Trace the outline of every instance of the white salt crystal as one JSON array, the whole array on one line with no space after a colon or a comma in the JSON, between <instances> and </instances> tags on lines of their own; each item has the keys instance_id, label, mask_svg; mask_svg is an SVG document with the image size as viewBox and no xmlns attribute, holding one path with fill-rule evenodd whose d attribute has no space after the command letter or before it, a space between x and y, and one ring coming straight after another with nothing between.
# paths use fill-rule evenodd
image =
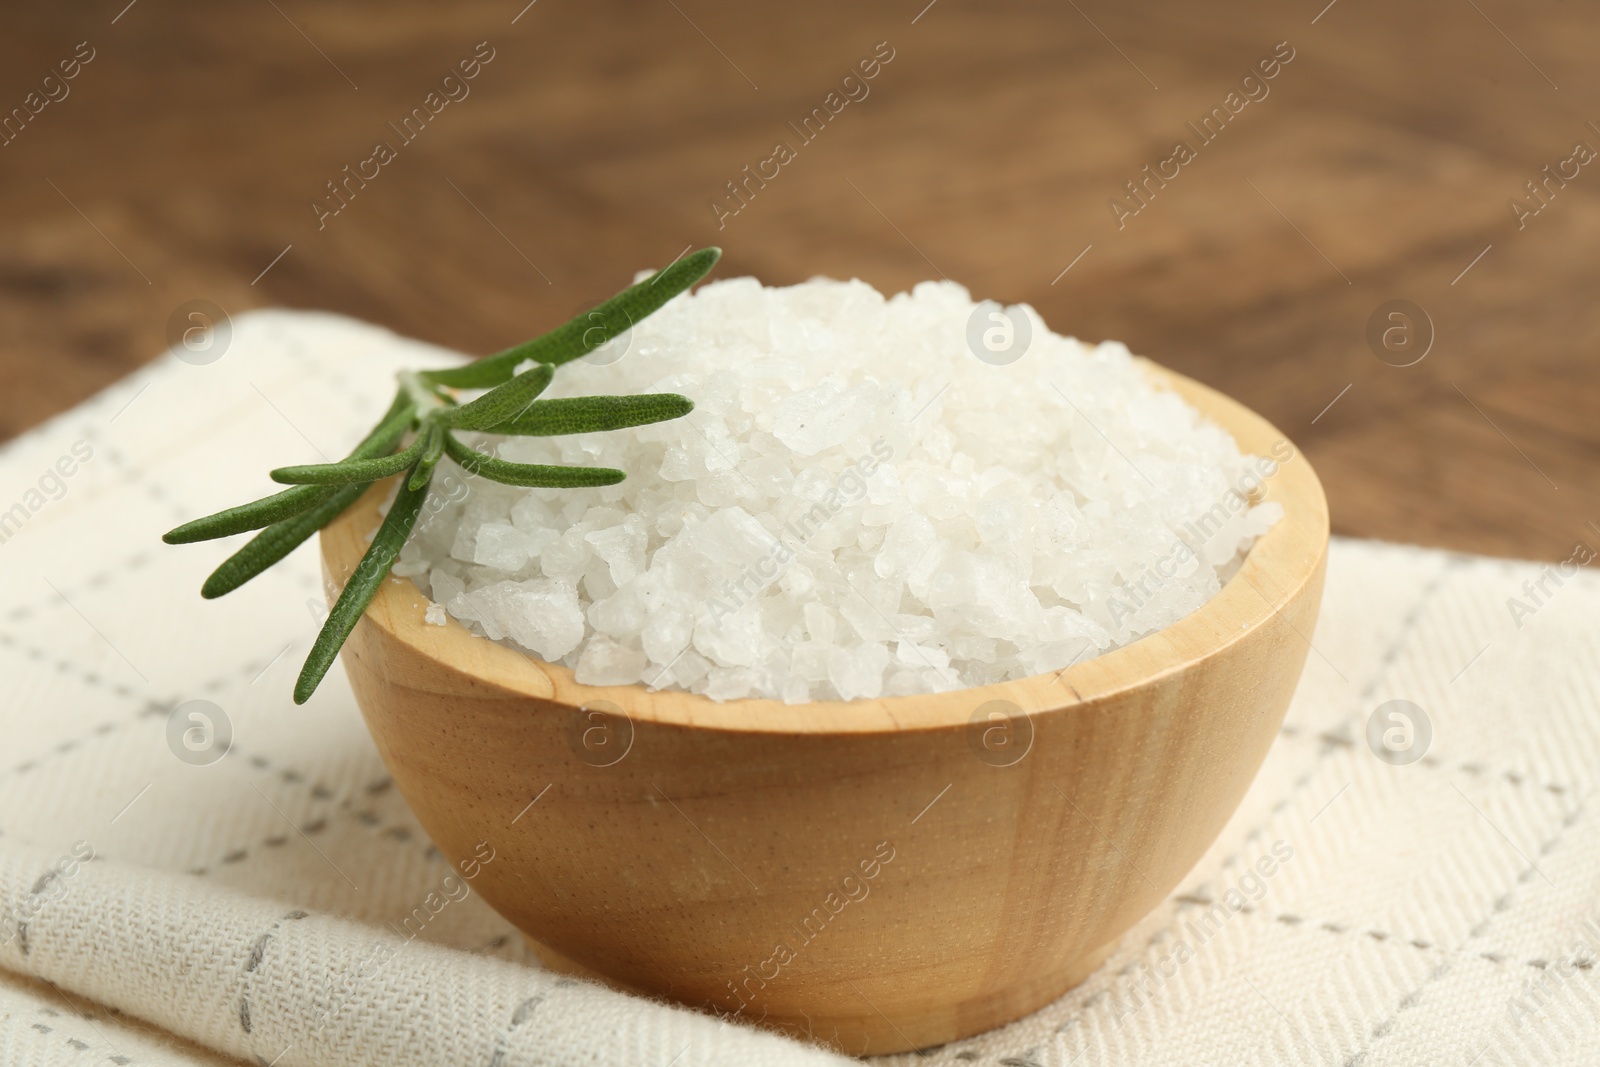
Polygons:
<instances>
[{"instance_id":1,"label":"white salt crystal","mask_svg":"<svg viewBox=\"0 0 1600 1067\"><path fill-rule=\"evenodd\" d=\"M909 641L899 641L895 648L895 659L899 665L914 668L925 667L936 672L944 672L949 666L949 655L943 648L921 646Z\"/></svg>"},{"instance_id":2,"label":"white salt crystal","mask_svg":"<svg viewBox=\"0 0 1600 1067\"><path fill-rule=\"evenodd\" d=\"M430 601L425 610L424 619L427 624L438 626L445 626L448 616L443 605Z\"/></svg>"},{"instance_id":3,"label":"white salt crystal","mask_svg":"<svg viewBox=\"0 0 1600 1067\"><path fill-rule=\"evenodd\" d=\"M646 559L647 536L644 520L636 514L626 516L622 523L588 533L585 538L594 548L599 557L608 564L612 581L620 587L630 581L644 570Z\"/></svg>"},{"instance_id":4,"label":"white salt crystal","mask_svg":"<svg viewBox=\"0 0 1600 1067\"><path fill-rule=\"evenodd\" d=\"M551 532L555 536L559 536L560 530L556 528L557 520L553 510L541 499L531 495L525 497L512 506L509 516L510 522L518 531L530 536Z\"/></svg>"},{"instance_id":5,"label":"white salt crystal","mask_svg":"<svg viewBox=\"0 0 1600 1067\"><path fill-rule=\"evenodd\" d=\"M592 547L587 543L584 532L574 526L563 533L540 553L540 567L547 577L558 579L569 579L575 582L582 574L592 554Z\"/></svg>"},{"instance_id":6,"label":"white salt crystal","mask_svg":"<svg viewBox=\"0 0 1600 1067\"><path fill-rule=\"evenodd\" d=\"M469 491L444 495L396 565L431 595L428 622L440 621L439 607L478 633L574 668L580 682L678 687L724 700L758 695L794 703L940 692L1058 670L1176 622L1211 598L1282 511L1257 491L1272 462L1241 454L1232 439L1173 394L1156 391L1122 344L1090 346L1052 333L1031 309L1032 341L1023 359L1001 367L979 360L964 335L975 305L960 285L929 281L887 299L859 280L767 289L749 278L720 281L674 300L632 330L624 358L604 366L582 360L562 367L549 397L677 391L697 402L690 417L624 431L551 438L462 435L514 462L611 466L629 473L617 486L564 491L501 486L445 466Z\"/></svg>"},{"instance_id":7,"label":"white salt crystal","mask_svg":"<svg viewBox=\"0 0 1600 1067\"><path fill-rule=\"evenodd\" d=\"M644 590L639 583L631 583L608 596L593 602L587 612L588 621L595 631L625 640L638 636L649 620L650 614Z\"/></svg>"},{"instance_id":8,"label":"white salt crystal","mask_svg":"<svg viewBox=\"0 0 1600 1067\"><path fill-rule=\"evenodd\" d=\"M879 391L874 383L867 382L847 391L835 380L791 396L779 404L773 428L774 435L792 450L803 456L811 456L841 443L868 424L876 412Z\"/></svg>"},{"instance_id":9,"label":"white salt crystal","mask_svg":"<svg viewBox=\"0 0 1600 1067\"><path fill-rule=\"evenodd\" d=\"M786 703L791 704L805 703L810 701L811 685L807 679L798 675L788 675L784 680L780 694L780 698Z\"/></svg>"},{"instance_id":10,"label":"white salt crystal","mask_svg":"<svg viewBox=\"0 0 1600 1067\"><path fill-rule=\"evenodd\" d=\"M884 680L884 671L889 662L888 650L876 642L850 646L835 646L828 653L828 677L841 698L846 700L867 697L876 697L881 694Z\"/></svg>"},{"instance_id":11,"label":"white salt crystal","mask_svg":"<svg viewBox=\"0 0 1600 1067\"><path fill-rule=\"evenodd\" d=\"M883 694L885 696L903 696L934 692L939 690L929 686L925 677L917 671L892 667Z\"/></svg>"},{"instance_id":12,"label":"white salt crystal","mask_svg":"<svg viewBox=\"0 0 1600 1067\"><path fill-rule=\"evenodd\" d=\"M694 617L692 610L682 602L663 605L649 615L639 631L640 640L644 651L652 661L664 664L670 662L686 648L693 634Z\"/></svg>"},{"instance_id":13,"label":"white salt crystal","mask_svg":"<svg viewBox=\"0 0 1600 1067\"><path fill-rule=\"evenodd\" d=\"M466 592L466 585L459 578L440 567L436 566L430 573L430 585L431 599L440 604L447 604L458 595Z\"/></svg>"},{"instance_id":14,"label":"white salt crystal","mask_svg":"<svg viewBox=\"0 0 1600 1067\"><path fill-rule=\"evenodd\" d=\"M488 522L479 527L473 545L472 559L475 563L508 573L520 570L528 561L533 542L528 534L508 523Z\"/></svg>"},{"instance_id":15,"label":"white salt crystal","mask_svg":"<svg viewBox=\"0 0 1600 1067\"><path fill-rule=\"evenodd\" d=\"M693 641L696 649L716 663L728 665L753 667L761 663L769 637L760 613L752 604L715 620L703 619L696 626Z\"/></svg>"},{"instance_id":16,"label":"white salt crystal","mask_svg":"<svg viewBox=\"0 0 1600 1067\"><path fill-rule=\"evenodd\" d=\"M590 639L585 645L573 675L581 684L601 686L630 684L640 680L641 673L648 664L648 657L642 652L627 647L601 634Z\"/></svg>"},{"instance_id":17,"label":"white salt crystal","mask_svg":"<svg viewBox=\"0 0 1600 1067\"><path fill-rule=\"evenodd\" d=\"M827 606L808 600L803 606L803 613L806 629L812 640L828 645L833 643L837 632L837 620L833 612Z\"/></svg>"},{"instance_id":18,"label":"white salt crystal","mask_svg":"<svg viewBox=\"0 0 1600 1067\"><path fill-rule=\"evenodd\" d=\"M653 688L670 686L697 691L703 691L701 683L708 675L711 667L710 662L690 649L659 668L653 665L645 669L642 680L647 685Z\"/></svg>"},{"instance_id":19,"label":"white salt crystal","mask_svg":"<svg viewBox=\"0 0 1600 1067\"><path fill-rule=\"evenodd\" d=\"M903 577L935 544L937 537L933 524L922 514L909 513L896 520L890 528L881 547L874 557L874 568L881 577Z\"/></svg>"},{"instance_id":20,"label":"white salt crystal","mask_svg":"<svg viewBox=\"0 0 1600 1067\"><path fill-rule=\"evenodd\" d=\"M760 672L747 668L714 667L709 670L704 692L718 701L742 698L751 695L764 681Z\"/></svg>"},{"instance_id":21,"label":"white salt crystal","mask_svg":"<svg viewBox=\"0 0 1600 1067\"><path fill-rule=\"evenodd\" d=\"M483 626L492 628L548 661L558 660L577 647L584 635L584 620L575 594L570 586L544 579L523 582L503 581L467 594Z\"/></svg>"}]
</instances>

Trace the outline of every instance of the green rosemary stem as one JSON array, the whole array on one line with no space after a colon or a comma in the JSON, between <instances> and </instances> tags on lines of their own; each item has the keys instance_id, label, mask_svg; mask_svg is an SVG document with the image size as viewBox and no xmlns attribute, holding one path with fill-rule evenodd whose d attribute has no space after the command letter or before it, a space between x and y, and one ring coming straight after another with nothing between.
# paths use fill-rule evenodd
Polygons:
<instances>
[{"instance_id":1,"label":"green rosemary stem","mask_svg":"<svg viewBox=\"0 0 1600 1067\"><path fill-rule=\"evenodd\" d=\"M345 511L375 482L400 474L396 497L374 539L332 608L304 664L294 689L294 702L304 704L326 674L412 534L438 463L446 455L468 472L513 486L559 488L613 485L627 476L616 469L512 463L476 451L454 438L454 430L533 436L601 432L679 418L693 409L692 401L674 394L576 397L544 402L536 399L552 382L555 367L580 357L638 323L702 278L720 258L720 249L706 248L685 256L588 312L535 339L464 366L441 370L400 372L397 392L379 424L340 462L276 468L271 477L291 488L181 525L162 536L168 544L187 543L261 530L208 577L201 590L206 599L225 595L269 568ZM482 389L488 392L462 405L450 390Z\"/></svg>"}]
</instances>

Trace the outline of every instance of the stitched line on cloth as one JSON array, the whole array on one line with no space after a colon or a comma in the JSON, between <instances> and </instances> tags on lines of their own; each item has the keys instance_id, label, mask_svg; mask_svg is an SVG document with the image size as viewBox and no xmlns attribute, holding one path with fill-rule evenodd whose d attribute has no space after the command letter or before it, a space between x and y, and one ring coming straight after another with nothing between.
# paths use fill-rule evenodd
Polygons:
<instances>
[{"instance_id":1,"label":"stitched line on cloth","mask_svg":"<svg viewBox=\"0 0 1600 1067\"><path fill-rule=\"evenodd\" d=\"M19 641L9 633L0 632L0 647L15 648L38 660L50 659L62 673L71 674L87 684L106 689L120 697L145 697L145 703L135 712L122 718L104 721L85 733L58 743L51 749L36 755L0 773L0 781L16 775L27 773L53 757L71 751L83 743L116 731L146 716L165 715L180 702L178 697L159 698L148 693L142 694L126 685L111 683L94 672L84 671L69 661L52 657L48 651ZM195 691L210 693L219 690L237 678L253 676L270 662L270 657L251 661L202 683Z\"/></svg>"},{"instance_id":2,"label":"stitched line on cloth","mask_svg":"<svg viewBox=\"0 0 1600 1067\"><path fill-rule=\"evenodd\" d=\"M317 800L332 800L338 795L323 782L311 782L307 773L289 765L275 762L260 754L244 754L235 747L228 755L244 759L254 769L266 772L275 771L282 782L291 785L300 785L308 783L312 797ZM393 779L384 773L360 789L366 796L379 796L389 791L393 785ZM371 817L368 824L374 824L379 820L375 814L367 812ZM348 808L352 802L347 795L341 803Z\"/></svg>"},{"instance_id":3,"label":"stitched line on cloth","mask_svg":"<svg viewBox=\"0 0 1600 1067\"><path fill-rule=\"evenodd\" d=\"M346 797L341 801L340 814L346 815L382 836L403 844L410 843L417 832L399 820L385 826L380 816L368 809L355 809L350 798ZM218 865L230 865L241 862L249 856L251 849L260 847L277 848L291 840L287 834L273 834L250 846L233 849L212 864L191 868L188 873L198 876L206 876ZM323 832L328 826L328 816L321 816L303 825L297 825L297 829L308 836ZM425 840L424 855L431 862L441 861L443 857L432 843ZM388 785L388 779L383 779L365 788L370 794L376 785ZM328 797L333 796L324 789Z\"/></svg>"},{"instance_id":4,"label":"stitched line on cloth","mask_svg":"<svg viewBox=\"0 0 1600 1067\"><path fill-rule=\"evenodd\" d=\"M137 485L152 501L165 508L177 518L181 520L189 513L182 504L171 497L160 483L148 478L144 469L130 464L126 455L116 446L100 435L97 429L90 427L82 431L104 455L123 480L123 485Z\"/></svg>"},{"instance_id":5,"label":"stitched line on cloth","mask_svg":"<svg viewBox=\"0 0 1600 1067\"><path fill-rule=\"evenodd\" d=\"M91 1062L108 1062L122 1067L139 1062L120 1054L109 1054L100 1059ZM67 1037L64 1043L78 1052L89 1051L93 1046L79 1038ZM47 1006L40 1006L35 1013L51 1018L60 1018L61 1012ZM30 1028L44 1035L52 1034L55 1028L43 1023L37 1022L30 1024ZM79 1011L78 1016L93 1025L94 1016L87 1012Z\"/></svg>"},{"instance_id":6,"label":"stitched line on cloth","mask_svg":"<svg viewBox=\"0 0 1600 1067\"><path fill-rule=\"evenodd\" d=\"M92 574L78 585L68 587L64 592L69 601L74 595L100 589L111 584L117 579L142 569L155 559L155 553L149 549L145 549L117 563ZM7 622L23 621L35 615L65 605L61 597L53 596L46 599L12 608L4 617Z\"/></svg>"},{"instance_id":7,"label":"stitched line on cloth","mask_svg":"<svg viewBox=\"0 0 1600 1067\"><path fill-rule=\"evenodd\" d=\"M54 747L0 773L0 781L31 772L47 761L74 751L87 742L116 732L141 719L164 716L179 702L175 697L163 702L152 697L132 715L102 722L86 733L57 743ZM84 671L68 660L54 659L58 670L72 674L85 683L109 689L117 695L132 697L140 695L128 686L110 683L96 673ZM395 823L384 829L380 817L370 811L350 812L359 822L401 843L409 842L416 833L411 827ZM203 683L199 691L215 692L240 677L253 677L270 659L256 659ZM8 633L0 632L0 647L20 648L37 660L50 657L44 649L22 644ZM285 783L298 784L309 780L304 772L288 767L278 767L279 776ZM364 790L371 796L381 793L392 785L392 780L384 777L369 784ZM312 796L319 800L332 799L335 794L318 781L310 786ZM245 758L257 770L268 770L273 766L264 756L253 755ZM246 849L237 849L222 857L221 863L239 862L248 854ZM286 842L286 838L274 834L258 843L273 848ZM319 820L300 829L309 833L324 829L326 820ZM425 850L430 861L442 858L430 842ZM190 870L196 874L206 874L209 866ZM351 806L348 797L343 805Z\"/></svg>"},{"instance_id":8,"label":"stitched line on cloth","mask_svg":"<svg viewBox=\"0 0 1600 1067\"><path fill-rule=\"evenodd\" d=\"M1525 786L1545 791L1559 797L1578 790L1574 785L1537 780L1523 772L1485 767L1481 764L1471 761L1459 763L1451 767L1433 756L1423 756L1417 764L1436 770L1456 770L1475 777L1489 776L1499 778L1519 787ZM1314 734L1292 726L1284 726L1279 733L1286 738L1314 740L1324 744L1353 749L1356 743L1347 737L1326 731Z\"/></svg>"},{"instance_id":9,"label":"stitched line on cloth","mask_svg":"<svg viewBox=\"0 0 1600 1067\"><path fill-rule=\"evenodd\" d=\"M1381 656L1372 678L1363 688L1358 700L1364 703L1375 693L1409 641L1423 612L1452 574L1466 564L1467 558L1451 555L1433 578L1424 585ZM1238 848L1222 860L1217 869L1218 874L1231 868L1312 779L1332 752L1341 750L1338 745L1326 745L1317 753L1313 765L1295 780L1281 799L1272 805L1266 817L1247 832ZM1109 986L1086 995L1074 1008L1068 1008L1069 1017L1052 1030L1059 1035L1079 1024L1078 1013L1091 1009L1109 996L1112 991ZM1131 960L1137 962L1146 956L1177 927L1182 905L1173 907L1171 918L1154 931ZM1336 733L1359 719L1357 714L1349 714L1331 732ZM960 1052L955 1058L964 1058Z\"/></svg>"},{"instance_id":10,"label":"stitched line on cloth","mask_svg":"<svg viewBox=\"0 0 1600 1067\"><path fill-rule=\"evenodd\" d=\"M60 872L57 868L52 867L37 879L24 899L25 902L37 897L58 877ZM31 951L28 934L29 922L25 921L17 924L17 936L20 952L25 957L29 955Z\"/></svg>"},{"instance_id":11,"label":"stitched line on cloth","mask_svg":"<svg viewBox=\"0 0 1600 1067\"><path fill-rule=\"evenodd\" d=\"M107 690L120 697L131 698L140 695L138 691L123 683L113 683L92 671L86 671L70 661L54 655L44 648L23 642L8 633L0 633L0 646L14 648L35 660L49 660L59 672L71 675L89 685Z\"/></svg>"},{"instance_id":12,"label":"stitched line on cloth","mask_svg":"<svg viewBox=\"0 0 1600 1067\"><path fill-rule=\"evenodd\" d=\"M1420 1003L1424 991L1449 974L1455 962L1447 958L1429 972L1425 978L1399 1001L1395 1010L1390 1016L1373 1028L1369 1043L1346 1059L1343 1067L1357 1067L1367 1059L1373 1047L1396 1030L1399 1018L1406 1011ZM1514 884L1491 904L1490 912L1468 931L1468 936L1456 950L1457 954L1461 953L1469 943L1481 937L1492 924L1495 916L1510 910L1518 886L1529 882L1539 871L1531 862L1517 877ZM1581 819L1588 809L1581 805L1566 816L1557 830L1537 851L1541 858L1552 852L1563 838Z\"/></svg>"},{"instance_id":13,"label":"stitched line on cloth","mask_svg":"<svg viewBox=\"0 0 1600 1067\"><path fill-rule=\"evenodd\" d=\"M522 1002L513 1010L509 1023L504 1030L497 1031L494 1051L488 1063L488 1067L503 1067L507 1062L507 1056L515 1053L510 1046L510 1035L519 1027L532 1018L536 1009L547 999L543 993L528 998ZM578 981L569 977L562 977L553 982L553 988L560 989L578 985Z\"/></svg>"},{"instance_id":14,"label":"stitched line on cloth","mask_svg":"<svg viewBox=\"0 0 1600 1067\"><path fill-rule=\"evenodd\" d=\"M166 716L180 702L176 696L164 701L146 694L145 702L134 713L101 722L87 732L60 742L44 752L38 753L0 773L0 782L32 772L43 764L80 749L84 744L117 732L142 719ZM89 685L108 689L117 696L136 697L141 694L128 686L110 683L95 672L85 671L65 659L53 658L59 672L71 674ZM216 692L238 678L255 676L271 662L270 658L253 660L202 683L197 691L209 693ZM45 649L21 643L8 633L0 632L0 647L18 648L37 660L53 659Z\"/></svg>"},{"instance_id":15,"label":"stitched line on cloth","mask_svg":"<svg viewBox=\"0 0 1600 1067\"><path fill-rule=\"evenodd\" d=\"M284 923L306 918L309 913L296 909L287 913L258 937L246 962L241 973L241 989L239 1003L239 1019L242 1030L247 1034L252 1033L252 1024L249 1004L250 976L262 963L268 946L274 935Z\"/></svg>"},{"instance_id":16,"label":"stitched line on cloth","mask_svg":"<svg viewBox=\"0 0 1600 1067\"><path fill-rule=\"evenodd\" d=\"M1420 951L1436 951L1448 954L1452 951L1433 942L1373 927L1366 927L1287 912L1274 912L1247 904L1238 910L1240 914L1255 915L1287 926L1312 928L1334 935L1355 937L1364 936L1378 942L1409 946ZM1493 952L1478 952L1476 957L1497 965L1525 966L1536 969L1546 969L1551 961L1544 958L1520 959ZM1172 898L1181 908L1194 907L1209 907L1218 902L1211 898L1184 894ZM1137 961L1118 971L1119 977L1131 974L1138 965ZM1594 965L1592 961L1574 963L1579 970L1591 970Z\"/></svg>"},{"instance_id":17,"label":"stitched line on cloth","mask_svg":"<svg viewBox=\"0 0 1600 1067\"><path fill-rule=\"evenodd\" d=\"M1416 600L1403 619L1390 643L1386 646L1371 680L1364 686L1358 699L1362 705L1369 701L1386 679L1390 670L1409 641L1424 610L1454 571L1464 564L1460 557L1450 556L1437 574L1419 592ZM1232 867L1244 853L1245 849L1263 833L1278 814L1287 809L1297 795L1311 780L1331 753L1339 749L1340 745L1330 744L1324 746L1317 754L1315 763L1292 784L1288 792L1270 808L1267 817L1253 827L1246 835L1241 846L1223 860L1219 868L1219 873ZM1359 721L1359 713L1345 716L1328 734L1339 737L1348 726ZM1156 942L1153 938L1146 950Z\"/></svg>"}]
</instances>

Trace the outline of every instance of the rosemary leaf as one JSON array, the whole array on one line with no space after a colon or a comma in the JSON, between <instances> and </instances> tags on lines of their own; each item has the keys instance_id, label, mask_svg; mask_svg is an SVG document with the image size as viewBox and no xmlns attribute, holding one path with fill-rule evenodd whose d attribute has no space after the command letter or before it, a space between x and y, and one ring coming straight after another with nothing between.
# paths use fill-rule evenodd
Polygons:
<instances>
[{"instance_id":1,"label":"rosemary leaf","mask_svg":"<svg viewBox=\"0 0 1600 1067\"><path fill-rule=\"evenodd\" d=\"M204 598L213 599L232 591L266 570L339 515L366 490L365 484L354 484L338 489L324 502L307 512L273 524L264 529L220 565L203 584L201 594Z\"/></svg>"},{"instance_id":2,"label":"rosemary leaf","mask_svg":"<svg viewBox=\"0 0 1600 1067\"><path fill-rule=\"evenodd\" d=\"M366 485L409 469L423 454L426 437L421 435L405 450L374 458L346 460L338 463L284 467L271 471L272 480L282 483L304 485Z\"/></svg>"},{"instance_id":3,"label":"rosemary leaf","mask_svg":"<svg viewBox=\"0 0 1600 1067\"><path fill-rule=\"evenodd\" d=\"M539 401L530 406L526 412L510 421L490 427L489 432L506 435L547 436L606 431L669 420L687 415L695 407L690 400L678 394L644 394L633 396L591 396Z\"/></svg>"},{"instance_id":4,"label":"rosemary leaf","mask_svg":"<svg viewBox=\"0 0 1600 1067\"><path fill-rule=\"evenodd\" d=\"M258 500L221 511L183 524L165 533L162 539L167 544L183 544L219 538L264 527L310 510L325 500L334 490L320 486L298 486Z\"/></svg>"},{"instance_id":5,"label":"rosemary leaf","mask_svg":"<svg viewBox=\"0 0 1600 1067\"><path fill-rule=\"evenodd\" d=\"M505 484L529 487L566 488L605 486L615 484L625 479L625 473L617 469L525 464L513 463L482 454L465 445L447 433L445 437L446 452L466 471Z\"/></svg>"},{"instance_id":6,"label":"rosemary leaf","mask_svg":"<svg viewBox=\"0 0 1600 1067\"><path fill-rule=\"evenodd\" d=\"M551 365L542 363L465 405L441 410L434 417L440 424L459 429L480 430L519 417L549 385L555 371Z\"/></svg>"},{"instance_id":7,"label":"rosemary leaf","mask_svg":"<svg viewBox=\"0 0 1600 1067\"><path fill-rule=\"evenodd\" d=\"M443 454L446 433L443 427L437 423L430 421L421 440L423 444L421 460L408 478L408 488L414 491L426 486L431 478L433 471Z\"/></svg>"},{"instance_id":8,"label":"rosemary leaf","mask_svg":"<svg viewBox=\"0 0 1600 1067\"><path fill-rule=\"evenodd\" d=\"M389 574L390 569L408 538L427 495L427 483L418 488L402 484L390 509L367 551L355 569L330 612L303 666L294 689L295 704L304 704L329 670L342 645Z\"/></svg>"},{"instance_id":9,"label":"rosemary leaf","mask_svg":"<svg viewBox=\"0 0 1600 1067\"><path fill-rule=\"evenodd\" d=\"M556 366L576 359L637 324L706 275L720 258L721 250L712 246L690 254L593 309L578 316L550 332L532 340L464 366L441 371L423 372L432 382L455 388L486 388L509 380L516 365L530 359Z\"/></svg>"}]
</instances>

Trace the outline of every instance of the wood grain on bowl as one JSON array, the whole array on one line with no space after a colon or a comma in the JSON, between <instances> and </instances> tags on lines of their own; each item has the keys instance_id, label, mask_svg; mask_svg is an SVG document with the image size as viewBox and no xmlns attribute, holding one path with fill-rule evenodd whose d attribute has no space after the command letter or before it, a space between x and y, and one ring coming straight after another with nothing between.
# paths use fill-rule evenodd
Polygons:
<instances>
[{"instance_id":1,"label":"wood grain on bowl","mask_svg":"<svg viewBox=\"0 0 1600 1067\"><path fill-rule=\"evenodd\" d=\"M1058 997L1096 968L1126 931L1177 886L1234 812L1275 737L1308 651L1323 582L1328 530L1327 504L1310 465L1296 452L1265 482L1265 498L1282 504L1285 517L1255 544L1236 576L1209 602L1176 625L1062 672L944 694L789 706L772 700L715 701L686 692L578 685L569 671L472 634L453 619L441 627L423 622L427 599L408 578L387 582L346 644L343 659L364 716L395 781L444 855L459 861L487 841L496 852L474 883L487 901L540 945L547 960L629 987L834 1045L857 1056L933 1046L1011 1021ZM1261 417L1200 384L1151 366L1150 372L1232 433L1246 452L1283 455L1284 437ZM329 585L340 585L359 559L385 493L379 486L321 535Z\"/></svg>"}]
</instances>

